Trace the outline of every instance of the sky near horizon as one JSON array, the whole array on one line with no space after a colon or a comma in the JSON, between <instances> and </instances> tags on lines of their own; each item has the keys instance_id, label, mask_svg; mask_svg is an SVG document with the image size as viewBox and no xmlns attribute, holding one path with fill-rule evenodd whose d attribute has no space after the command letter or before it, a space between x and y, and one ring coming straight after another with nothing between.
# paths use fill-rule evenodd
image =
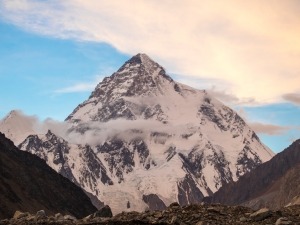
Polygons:
<instances>
[{"instance_id":1,"label":"sky near horizon","mask_svg":"<svg viewBox=\"0 0 300 225\"><path fill-rule=\"evenodd\" d=\"M15 108L21 110L28 115L36 115L42 120L49 118L61 121L65 119L79 103L87 99L93 89L105 76L109 76L133 55L141 52L145 53L164 67L168 73L177 81L201 89L206 89L213 95L238 112L258 134L262 141L274 151L279 152L289 145L294 140L300 138L300 21L299 13L300 4L298 0L243 1L237 0L231 2L200 0L181 1L177 0L152 1L142 0L138 1L120 0L63 0L1 0L0 8L0 119Z\"/></svg>"}]
</instances>

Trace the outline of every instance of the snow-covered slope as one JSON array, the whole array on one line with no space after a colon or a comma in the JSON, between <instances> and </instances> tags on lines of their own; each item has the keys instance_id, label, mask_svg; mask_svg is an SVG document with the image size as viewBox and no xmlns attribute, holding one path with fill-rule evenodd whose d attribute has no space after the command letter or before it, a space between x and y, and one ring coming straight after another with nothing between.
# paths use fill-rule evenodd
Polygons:
<instances>
[{"instance_id":1,"label":"snow-covered slope","mask_svg":"<svg viewBox=\"0 0 300 225\"><path fill-rule=\"evenodd\" d=\"M257 136L238 114L211 96L205 91L201 91L176 82L167 74L163 68L144 54L138 54L130 59L116 72L99 83L89 98L75 109L66 120L71 127L64 140L51 133L37 136L30 136L19 146L24 150L34 153L45 159L52 167L95 195L106 204L110 205L114 212L129 210L144 210L147 206L143 200L144 196L154 196L161 199L166 205L177 200L182 205L200 201L205 196L210 195L219 189L222 185L238 178L258 165L268 160L274 155L267 147L262 144ZM58 164L53 161L63 155ZM85 155L88 150L90 157ZM51 135L57 137L52 139Z\"/></svg>"}]
</instances>

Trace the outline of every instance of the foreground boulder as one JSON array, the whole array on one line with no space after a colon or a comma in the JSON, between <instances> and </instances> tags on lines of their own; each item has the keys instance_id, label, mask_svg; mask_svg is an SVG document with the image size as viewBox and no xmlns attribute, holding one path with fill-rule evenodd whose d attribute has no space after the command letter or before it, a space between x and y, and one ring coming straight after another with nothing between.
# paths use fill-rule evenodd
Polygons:
<instances>
[{"instance_id":1,"label":"foreground boulder","mask_svg":"<svg viewBox=\"0 0 300 225\"><path fill-rule=\"evenodd\" d=\"M41 210L36 213L36 218L37 220L44 219L47 217L45 211L43 210Z\"/></svg>"},{"instance_id":2,"label":"foreground boulder","mask_svg":"<svg viewBox=\"0 0 300 225\"><path fill-rule=\"evenodd\" d=\"M17 210L14 214L13 219L17 219L16 220L29 216L27 215L31 215L27 212L22 212Z\"/></svg>"},{"instance_id":3,"label":"foreground boulder","mask_svg":"<svg viewBox=\"0 0 300 225\"><path fill-rule=\"evenodd\" d=\"M251 220L256 221L261 221L263 220L271 215L271 211L267 208L263 208L255 212L250 215Z\"/></svg>"}]
</instances>

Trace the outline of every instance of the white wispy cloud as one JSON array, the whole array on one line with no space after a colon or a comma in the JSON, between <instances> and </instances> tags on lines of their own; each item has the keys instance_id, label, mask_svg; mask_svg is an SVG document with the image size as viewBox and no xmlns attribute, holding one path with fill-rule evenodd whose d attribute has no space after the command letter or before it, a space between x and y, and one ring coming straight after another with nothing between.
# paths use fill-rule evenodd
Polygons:
<instances>
[{"instance_id":1,"label":"white wispy cloud","mask_svg":"<svg viewBox=\"0 0 300 225\"><path fill-rule=\"evenodd\" d=\"M80 84L75 84L75 85L59 89L58 89L53 92L58 93L67 93L82 92L86 92L91 91L95 88L96 84L92 83L88 84L90 83L78 83Z\"/></svg>"},{"instance_id":2,"label":"white wispy cloud","mask_svg":"<svg viewBox=\"0 0 300 225\"><path fill-rule=\"evenodd\" d=\"M55 90L54 89L54 93L59 94L69 93L84 92L90 92L94 90L96 86L102 79L102 77L101 76L97 76L94 81L88 83L86 82L76 83L70 86L69 86Z\"/></svg>"},{"instance_id":3,"label":"white wispy cloud","mask_svg":"<svg viewBox=\"0 0 300 225\"><path fill-rule=\"evenodd\" d=\"M274 135L281 135L287 132L293 128L288 126L283 126L271 124L257 123L249 123L250 127L256 132L261 134Z\"/></svg>"},{"instance_id":4,"label":"white wispy cloud","mask_svg":"<svg viewBox=\"0 0 300 225\"><path fill-rule=\"evenodd\" d=\"M248 1L238 0L233 2L223 1L191 0L187 2L178 0L155 1L141 0L133 3L128 0L55 0L49 1L27 0L2 0L0 4L1 18L27 30L59 38L69 38L84 41L93 41L109 43L120 51L129 54L135 54L139 52L145 52L164 66L173 73L190 75L204 79L221 80L229 84L224 93L233 93L238 99L254 99L259 102L266 103L281 101L281 96L286 93L295 93L299 90L300 76L300 66L299 62L300 48L300 19L299 14L300 4L298 0L278 0L266 1L256 0Z\"/></svg>"},{"instance_id":5,"label":"white wispy cloud","mask_svg":"<svg viewBox=\"0 0 300 225\"><path fill-rule=\"evenodd\" d=\"M254 98L238 98L236 94L232 93L230 90L233 86L229 83L219 79L205 79L197 78L189 76L185 76L175 75L175 80L180 83L188 85L197 89L199 89L203 90L203 89L207 90L209 94L226 104L233 106L243 105L244 106L253 106L261 104Z\"/></svg>"}]
</instances>

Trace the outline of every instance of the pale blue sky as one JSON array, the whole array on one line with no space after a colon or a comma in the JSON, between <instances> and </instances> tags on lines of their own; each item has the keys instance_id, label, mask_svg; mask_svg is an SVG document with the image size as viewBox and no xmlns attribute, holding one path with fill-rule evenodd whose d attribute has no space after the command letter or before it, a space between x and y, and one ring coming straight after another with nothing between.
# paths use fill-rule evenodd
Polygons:
<instances>
[{"instance_id":1,"label":"pale blue sky","mask_svg":"<svg viewBox=\"0 0 300 225\"><path fill-rule=\"evenodd\" d=\"M60 2L56 1L17 0L9 1L5 0L0 3L0 118L4 117L10 110L19 109L28 115L36 115L42 120L50 118L63 121L79 103L87 99L93 89L105 76L109 76L134 54L144 52L166 68L168 72L175 80L195 87L208 89L228 105L237 110L256 131L264 143L277 153L300 137L300 70L299 61L300 49L296 43L292 52L277 36L277 30L281 22L268 31L268 36L248 25L242 28L250 28L244 33L234 27L236 21L228 19L227 23L215 20L207 20L207 24L200 30L205 39L197 39L192 35L188 35L188 22L193 24L196 20L184 21L186 26L175 26L169 17L177 18L174 14L164 18L147 14L156 7L147 5L147 11L138 19L128 12L116 8L120 5L101 1L107 8L111 7L117 10L110 16L109 10L101 11L102 7L95 1L91 1L91 5L79 0L77 6L71 1ZM273 41L276 48L270 45L263 49L265 39ZM274 12L280 13L281 8L289 9L290 5L274 8ZM187 6L169 8L164 4L160 6L175 11ZM141 8L136 15L145 7L140 3L135 6ZM67 15L74 15L74 11L77 15L71 20ZM163 21L168 21L168 26L164 27ZM215 7L208 7L215 14ZM253 35L257 31L262 37ZM267 26L269 21L267 16L265 20ZM234 42L228 42L230 36ZM292 36L294 31L287 33ZM276 51L282 46L281 52ZM290 19L290 25L295 24ZM152 11L160 15L159 11ZM173 30L168 30L169 25ZM150 4L142 0L144 4Z\"/></svg>"},{"instance_id":2,"label":"pale blue sky","mask_svg":"<svg viewBox=\"0 0 300 225\"><path fill-rule=\"evenodd\" d=\"M2 117L13 109L20 109L29 115L36 114L42 119L49 117L60 120L63 120L77 105L88 97L91 91L104 76L108 76L118 68L127 60L129 56L120 53L108 45L103 43L87 42L79 42L68 40L55 39L37 35L23 31L12 25L7 24L2 21L0 24L0 79L1 83L0 96L0 116ZM79 84L83 85L82 89L67 90L63 91L66 88L75 86Z\"/></svg>"}]
</instances>

